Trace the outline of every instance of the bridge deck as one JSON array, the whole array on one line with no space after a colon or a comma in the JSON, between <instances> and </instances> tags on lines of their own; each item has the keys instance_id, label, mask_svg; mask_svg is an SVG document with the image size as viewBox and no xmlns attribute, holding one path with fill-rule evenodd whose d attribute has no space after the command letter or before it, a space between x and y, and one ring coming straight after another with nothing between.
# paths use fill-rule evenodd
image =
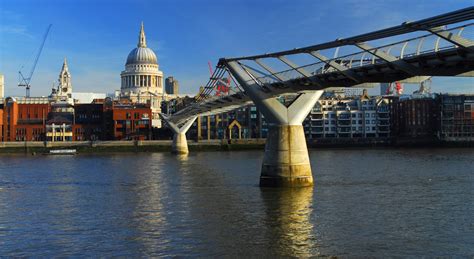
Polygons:
<instances>
[{"instance_id":1,"label":"bridge deck","mask_svg":"<svg viewBox=\"0 0 474 259\"><path fill-rule=\"evenodd\" d=\"M216 70L206 86L205 91L196 101L171 116L170 120L178 124L185 122L190 116L220 113L251 104L251 100L239 84L235 83L228 95L220 96L212 96L213 92L221 82L228 82L236 76L232 70L230 64L238 65L252 80L244 83L248 86L256 87L269 98L273 96L304 91L320 90L330 87L354 87L363 84L399 81L416 77L443 76L474 76L474 23L460 24L458 23L474 20L474 7L464 9L415 22L405 23L401 25L378 31L335 41L297 49L267 54L235 58L221 58ZM395 36L399 39L402 35L409 35L408 39L376 47L369 46L382 39L389 39ZM327 58L323 55L324 51L334 51L334 58ZM413 32L423 32L426 34L413 36ZM445 27L451 24L457 24L457 26L449 29ZM338 57L338 53L345 52L350 54Z\"/></svg>"}]
</instances>

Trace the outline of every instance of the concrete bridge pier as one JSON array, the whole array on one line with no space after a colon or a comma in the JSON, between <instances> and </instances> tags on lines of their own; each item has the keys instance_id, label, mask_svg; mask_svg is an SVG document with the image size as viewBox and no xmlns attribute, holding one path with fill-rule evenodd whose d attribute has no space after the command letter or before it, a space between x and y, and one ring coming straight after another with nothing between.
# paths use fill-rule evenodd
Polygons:
<instances>
[{"instance_id":1,"label":"concrete bridge pier","mask_svg":"<svg viewBox=\"0 0 474 259\"><path fill-rule=\"evenodd\" d=\"M174 133L172 147L172 151L170 151L174 154L188 154L189 152L187 141L185 133Z\"/></svg>"},{"instance_id":2,"label":"concrete bridge pier","mask_svg":"<svg viewBox=\"0 0 474 259\"><path fill-rule=\"evenodd\" d=\"M185 122L185 123L180 126L179 126L172 122L166 117L164 115L160 115L166 123L173 132L174 133L172 145L172 151L170 151L174 154L188 154L189 152L186 135L186 133L192 125L195 120L196 120L197 116L192 117Z\"/></svg>"},{"instance_id":3,"label":"concrete bridge pier","mask_svg":"<svg viewBox=\"0 0 474 259\"><path fill-rule=\"evenodd\" d=\"M313 180L308 151L303 127L302 123L305 118L321 95L322 91L301 93L296 100L287 108L275 99L272 106L266 107L273 110L283 117L278 120L268 120L270 125L265 148L265 152L261 171L260 186L271 187L300 187L313 185ZM264 114L265 118L270 118Z\"/></svg>"},{"instance_id":4,"label":"concrete bridge pier","mask_svg":"<svg viewBox=\"0 0 474 259\"><path fill-rule=\"evenodd\" d=\"M293 102L287 107L270 93L264 92L249 72L244 70L236 61L230 61L226 64L236 79L265 117L265 119L269 125L269 131L266 142L265 151L261 172L260 182L260 186L265 187L300 187L313 185L313 179L307 146L303 127L302 123L322 94L323 90L301 92Z\"/></svg>"}]
</instances>

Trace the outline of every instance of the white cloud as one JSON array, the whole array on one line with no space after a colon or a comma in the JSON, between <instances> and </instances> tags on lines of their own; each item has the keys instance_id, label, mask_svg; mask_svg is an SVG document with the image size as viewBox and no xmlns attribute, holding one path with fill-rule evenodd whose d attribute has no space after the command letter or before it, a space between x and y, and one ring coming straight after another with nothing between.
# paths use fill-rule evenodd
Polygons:
<instances>
[{"instance_id":1,"label":"white cloud","mask_svg":"<svg viewBox=\"0 0 474 259\"><path fill-rule=\"evenodd\" d=\"M26 26L22 25L12 25L0 24L0 34L14 34L24 36L32 39L35 37L29 33Z\"/></svg>"},{"instance_id":2,"label":"white cloud","mask_svg":"<svg viewBox=\"0 0 474 259\"><path fill-rule=\"evenodd\" d=\"M29 33L27 28L28 27L22 24L23 15L19 13L17 13L7 10L0 10L0 32L1 37L2 37L6 36L1 34L12 34L24 36L30 38L34 38L34 36Z\"/></svg>"}]
</instances>

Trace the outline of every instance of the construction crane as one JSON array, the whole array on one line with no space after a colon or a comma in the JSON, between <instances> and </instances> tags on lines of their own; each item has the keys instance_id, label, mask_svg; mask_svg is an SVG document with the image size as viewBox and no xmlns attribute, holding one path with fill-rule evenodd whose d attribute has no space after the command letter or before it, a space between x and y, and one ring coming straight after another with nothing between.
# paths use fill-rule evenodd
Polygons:
<instances>
[{"instance_id":1,"label":"construction crane","mask_svg":"<svg viewBox=\"0 0 474 259\"><path fill-rule=\"evenodd\" d=\"M31 86L30 83L37 64L43 48L47 37L52 26L52 24L50 24L47 28L47 29L43 37L43 39L37 54L29 74L28 74L26 78L21 71L21 68L19 72L19 81L18 86L27 88L26 89L26 97L30 97L30 90Z\"/></svg>"},{"instance_id":2,"label":"construction crane","mask_svg":"<svg viewBox=\"0 0 474 259\"><path fill-rule=\"evenodd\" d=\"M231 80L230 79L230 74L228 78L217 78L216 91L215 95L218 96L225 95L229 94ZM210 74L211 78L213 76L213 72L211 63L209 60L208 63Z\"/></svg>"}]
</instances>

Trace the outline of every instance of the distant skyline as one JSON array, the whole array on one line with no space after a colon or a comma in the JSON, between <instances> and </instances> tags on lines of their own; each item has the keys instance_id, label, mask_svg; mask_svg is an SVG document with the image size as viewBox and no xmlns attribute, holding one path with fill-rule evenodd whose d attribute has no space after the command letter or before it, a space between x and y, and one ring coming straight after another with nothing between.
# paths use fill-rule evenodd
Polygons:
<instances>
[{"instance_id":1,"label":"distant skyline","mask_svg":"<svg viewBox=\"0 0 474 259\"><path fill-rule=\"evenodd\" d=\"M5 95L10 96L23 96L26 89L18 87L18 71L24 64L23 72L28 73L47 26L53 24L32 80L31 96L48 96L54 81L55 85L65 56L71 72L74 92L101 92L110 93L120 88L120 73L124 68L127 55L137 44L140 22L144 22L148 45L157 54L159 66L165 77L172 76L179 81L180 93L196 93L199 87L207 82L209 76L208 61L215 65L220 57L245 56L301 47L359 34L396 25L408 20L412 21L471 6L473 1L376 1L370 0L316 1L307 0L289 1L276 0L266 1L237 0L219 1L191 1L177 0L155 1L139 0L134 1L52 0L46 1L0 0L0 73L5 76ZM432 85L432 92L474 93L474 78L434 78ZM412 92L418 86L407 86L407 92Z\"/></svg>"}]
</instances>

